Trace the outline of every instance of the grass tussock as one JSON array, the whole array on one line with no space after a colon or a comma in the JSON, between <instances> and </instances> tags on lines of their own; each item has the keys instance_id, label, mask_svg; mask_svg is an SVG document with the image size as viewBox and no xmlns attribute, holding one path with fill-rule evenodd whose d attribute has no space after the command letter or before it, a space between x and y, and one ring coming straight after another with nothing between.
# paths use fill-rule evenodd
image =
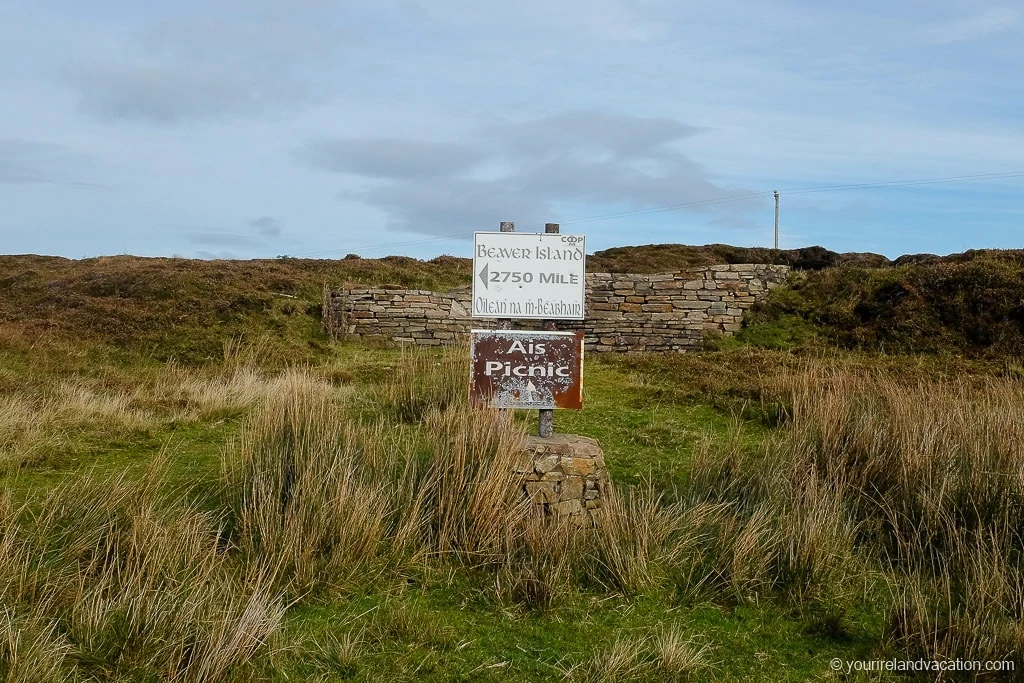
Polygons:
<instances>
[{"instance_id":1,"label":"grass tussock","mask_svg":"<svg viewBox=\"0 0 1024 683\"><path fill-rule=\"evenodd\" d=\"M466 368L468 349L464 346L450 346L436 352L416 347L403 347L400 357L394 367L387 368L388 374L386 380L375 387L371 394L371 402L376 412L386 418L408 423L418 423L430 412L443 411L450 407L465 405L468 400L468 376Z\"/></svg>"},{"instance_id":2,"label":"grass tussock","mask_svg":"<svg viewBox=\"0 0 1024 683\"><path fill-rule=\"evenodd\" d=\"M362 422L357 417L358 407L335 400L333 391L306 373L296 371L284 377L277 392L265 400L246 422L238 440L224 452L223 480L230 507L234 542L245 557L266 561L274 568L278 584L296 595L323 590L340 590L413 565L427 557L447 556L475 566L497 562L516 539L525 508L512 479L523 433L495 412L469 410L465 404L443 410L433 405L417 427L396 428L380 421Z\"/></svg>"},{"instance_id":3,"label":"grass tussock","mask_svg":"<svg viewBox=\"0 0 1024 683\"><path fill-rule=\"evenodd\" d=\"M281 380L278 392L270 397L249 417L238 440L225 451L223 469L224 489L228 492L235 542L247 561L265 562L274 569L278 584L300 595L312 590L348 585L356 577L371 577L393 563L393 554L402 554L409 530L416 527L415 511L406 506L400 511L389 477L401 452L388 452L381 428L364 427L345 419L345 406L335 402L329 390L303 373L293 371ZM397 518L403 512L409 512L413 517Z\"/></svg>"},{"instance_id":4,"label":"grass tussock","mask_svg":"<svg viewBox=\"0 0 1024 683\"><path fill-rule=\"evenodd\" d=\"M457 408L429 413L423 427L432 456L417 487L420 492L430 544L437 552L457 554L474 564L495 562L505 556L519 534L529 510L521 494L515 469L521 457L523 432L499 412L471 410L465 403Z\"/></svg>"},{"instance_id":5,"label":"grass tussock","mask_svg":"<svg viewBox=\"0 0 1024 683\"><path fill-rule=\"evenodd\" d=\"M1020 559L1024 544L1019 521L1024 510L1024 480L1020 466L1024 433L1024 384L1012 379L991 378L983 385L959 381L910 383L879 374L818 372L801 376L793 384L793 420L784 443L792 459L792 470L804 483L803 490L825 492L815 526L825 531L824 545L843 549L856 547L858 555L881 569L891 587L893 602L889 618L889 635L903 650L926 658L1010 659L1024 648L1019 626L1024 585Z\"/></svg>"},{"instance_id":6,"label":"grass tussock","mask_svg":"<svg viewBox=\"0 0 1024 683\"><path fill-rule=\"evenodd\" d=\"M89 482L57 487L43 499L17 508L6 502L3 512L4 561L0 564L0 588L5 606L0 625L0 669L6 667L8 680L61 680L95 676L182 681L226 680L247 670L254 658L266 654L268 639L279 627L286 607L260 571L238 568L222 550L223 529L216 517L157 493L162 473L155 468L142 481Z\"/></svg>"},{"instance_id":7,"label":"grass tussock","mask_svg":"<svg viewBox=\"0 0 1024 683\"><path fill-rule=\"evenodd\" d=\"M0 396L0 470L11 470L47 463L54 464L88 451L93 444L134 435L141 436L172 427L238 419L267 397L280 392L288 373L270 373L253 364L245 350L231 352L244 359L215 368L191 368L172 363L133 373L110 367L95 376L76 374L65 377L45 377L34 383L21 383L17 389ZM321 377L318 383L341 395L352 388L333 384Z\"/></svg>"},{"instance_id":8,"label":"grass tussock","mask_svg":"<svg viewBox=\"0 0 1024 683\"><path fill-rule=\"evenodd\" d=\"M673 491L649 481L609 496L591 525L533 514L518 486L523 430L506 415L467 406L461 353L406 352L391 365L390 379L371 389L322 368L269 374L241 346L228 345L221 369L166 365L129 376L113 371L69 377L4 395L0 408L0 442L10 455L30 442L74 438L74 428L125 430L235 418L239 428L221 454L221 476L199 495L168 490L166 469L157 466L142 477L86 478L19 501L0 496L0 676L12 680L106 680L244 681L308 659L311 675L359 678L402 649L417 653L408 675L440 671L459 657L461 635L425 601L389 599L443 575L444 590L463 590L462 607L489 604L515 621L560 624L561 610L581 603L641 604L650 596L682 613L695 604L711 603L749 613L763 608L799 621L805 633L835 644L861 638L873 619L876 652L926 658L1015 659L1024 647L1024 541L1019 520L1024 512L1024 384L1011 377L939 378L793 357L787 367L757 378L779 420L758 420L759 439L750 439L741 426L698 440ZM710 675L712 645L663 626L599 640L562 669L570 680L683 680ZM330 636L319 632L300 647L276 646L289 610L300 603L365 600L374 606ZM692 369L710 360L671 362ZM731 384L727 376L701 380Z\"/></svg>"},{"instance_id":9,"label":"grass tussock","mask_svg":"<svg viewBox=\"0 0 1024 683\"><path fill-rule=\"evenodd\" d=\"M599 681L603 683L613 683L655 680L680 683L690 680L696 675L708 672L713 664L711 658L713 650L711 646L693 637L687 637L676 628L665 628L653 636L642 634L631 634L620 637L598 650L590 660L577 665L564 668L563 672L565 681Z\"/></svg>"}]
</instances>

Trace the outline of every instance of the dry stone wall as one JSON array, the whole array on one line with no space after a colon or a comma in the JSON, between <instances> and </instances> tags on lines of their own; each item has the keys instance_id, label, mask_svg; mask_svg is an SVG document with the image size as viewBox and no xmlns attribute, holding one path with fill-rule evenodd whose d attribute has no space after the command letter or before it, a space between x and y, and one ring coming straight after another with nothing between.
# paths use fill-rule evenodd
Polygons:
<instances>
[{"instance_id":1,"label":"dry stone wall","mask_svg":"<svg viewBox=\"0 0 1024 683\"><path fill-rule=\"evenodd\" d=\"M529 499L538 512L590 524L594 517L613 494L611 481L606 468L604 453L595 439L577 435L557 434L547 438L530 435L526 438L521 460L515 468L515 472L522 480L523 496Z\"/></svg>"},{"instance_id":2,"label":"dry stone wall","mask_svg":"<svg viewBox=\"0 0 1024 683\"><path fill-rule=\"evenodd\" d=\"M717 265L665 274L625 274L591 273L586 275L586 319L582 321L557 321L558 330L584 330L586 350L599 352L654 351L684 351L699 348L708 332L730 335L740 328L744 311L785 280L789 269L785 266L758 264ZM382 288L326 290L324 305L324 323L329 333L337 337L383 337L395 342L423 345L442 345L464 340L470 329L496 328L497 320L470 318L470 287L443 292ZM513 326L518 329L541 329L540 320L517 320Z\"/></svg>"}]
</instances>

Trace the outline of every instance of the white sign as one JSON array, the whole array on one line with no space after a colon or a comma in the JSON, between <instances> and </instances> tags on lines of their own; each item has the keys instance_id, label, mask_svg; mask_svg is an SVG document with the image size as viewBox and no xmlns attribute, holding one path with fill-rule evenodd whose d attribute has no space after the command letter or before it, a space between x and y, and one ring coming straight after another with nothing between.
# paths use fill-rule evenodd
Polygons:
<instances>
[{"instance_id":1,"label":"white sign","mask_svg":"<svg viewBox=\"0 0 1024 683\"><path fill-rule=\"evenodd\" d=\"M472 317L495 318L570 319L582 320L584 316L585 290L585 237L580 235L549 233L478 232L474 236L472 303Z\"/></svg>"}]
</instances>

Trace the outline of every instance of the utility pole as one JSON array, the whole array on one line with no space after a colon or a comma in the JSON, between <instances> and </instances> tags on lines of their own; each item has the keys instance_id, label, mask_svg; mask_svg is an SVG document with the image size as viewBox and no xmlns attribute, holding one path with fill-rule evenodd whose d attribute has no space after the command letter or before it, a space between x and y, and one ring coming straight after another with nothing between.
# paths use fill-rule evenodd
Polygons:
<instances>
[{"instance_id":1,"label":"utility pole","mask_svg":"<svg viewBox=\"0 0 1024 683\"><path fill-rule=\"evenodd\" d=\"M775 203L774 237L774 246L775 250L779 250L779 193L777 189L773 191Z\"/></svg>"}]
</instances>

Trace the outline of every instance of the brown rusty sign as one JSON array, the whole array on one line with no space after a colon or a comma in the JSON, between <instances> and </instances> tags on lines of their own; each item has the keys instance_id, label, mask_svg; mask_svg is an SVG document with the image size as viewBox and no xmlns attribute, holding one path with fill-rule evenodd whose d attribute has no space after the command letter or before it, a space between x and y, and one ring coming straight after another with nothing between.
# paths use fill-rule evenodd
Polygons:
<instances>
[{"instance_id":1,"label":"brown rusty sign","mask_svg":"<svg viewBox=\"0 0 1024 683\"><path fill-rule=\"evenodd\" d=\"M501 408L544 409L582 409L582 395L583 332L524 331L514 330L472 330L471 335L471 363L472 369L470 395L475 403Z\"/></svg>"}]
</instances>

